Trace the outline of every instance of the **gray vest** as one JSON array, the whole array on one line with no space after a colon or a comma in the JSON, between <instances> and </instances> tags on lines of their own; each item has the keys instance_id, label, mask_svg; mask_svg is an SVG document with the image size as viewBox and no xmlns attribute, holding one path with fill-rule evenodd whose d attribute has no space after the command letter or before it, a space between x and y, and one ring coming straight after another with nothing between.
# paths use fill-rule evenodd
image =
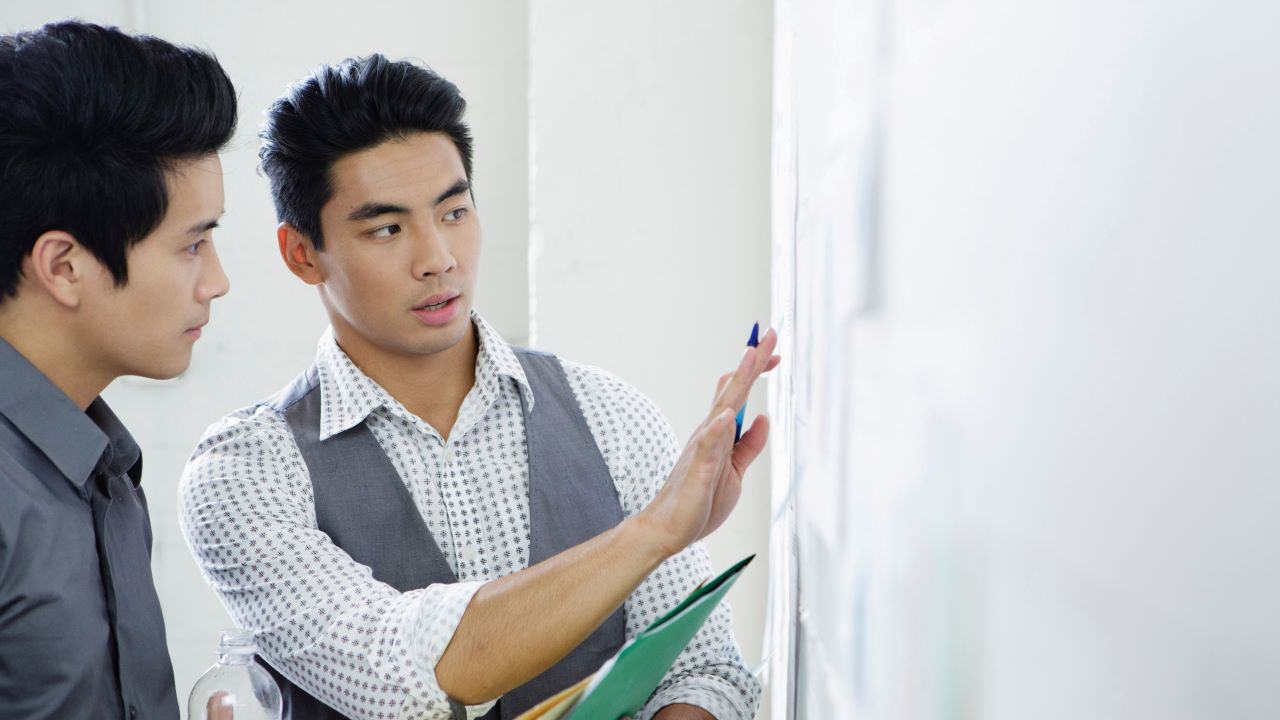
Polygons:
<instances>
[{"instance_id":1,"label":"gray vest","mask_svg":"<svg viewBox=\"0 0 1280 720\"><path fill-rule=\"evenodd\" d=\"M403 592L438 583L458 582L420 515L404 483L364 422L320 442L321 400L315 366L264 404L284 414L311 476L318 527L357 562L371 567L373 577ZM616 489L556 356L518 348L514 349L537 401L532 412L520 393L528 451L530 532L530 566L615 527L624 518ZM591 673L621 648L625 638L625 617L620 607L564 659L526 684L503 695L487 718L508 720ZM335 719L344 717L292 683L264 662L280 686L285 700L284 719Z\"/></svg>"}]
</instances>

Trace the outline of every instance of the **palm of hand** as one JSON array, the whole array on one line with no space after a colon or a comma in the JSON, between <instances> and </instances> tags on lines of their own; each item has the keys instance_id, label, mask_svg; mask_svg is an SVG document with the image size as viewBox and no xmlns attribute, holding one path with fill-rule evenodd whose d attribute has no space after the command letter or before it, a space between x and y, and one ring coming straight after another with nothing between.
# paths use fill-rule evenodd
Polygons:
<instances>
[{"instance_id":1,"label":"palm of hand","mask_svg":"<svg viewBox=\"0 0 1280 720\"><path fill-rule=\"evenodd\" d=\"M777 343L776 333L769 330L758 346L745 352L736 371L720 379L710 415L696 431L679 458L667 481L645 512L657 524L660 537L667 538L667 549L671 555L714 531L725 521L740 497L742 479L747 468L763 449L768 433L768 420L763 416L758 417L735 445L733 437L734 418L758 376L777 366L779 358L771 354Z\"/></svg>"}]
</instances>

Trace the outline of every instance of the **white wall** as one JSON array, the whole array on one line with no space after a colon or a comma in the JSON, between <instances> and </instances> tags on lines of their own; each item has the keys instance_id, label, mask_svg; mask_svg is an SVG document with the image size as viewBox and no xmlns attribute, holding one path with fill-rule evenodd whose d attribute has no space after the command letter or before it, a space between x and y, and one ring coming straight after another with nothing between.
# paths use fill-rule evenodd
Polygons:
<instances>
[{"instance_id":1,"label":"white wall","mask_svg":"<svg viewBox=\"0 0 1280 720\"><path fill-rule=\"evenodd\" d=\"M282 267L274 237L275 220L266 180L256 172L256 135L266 105L317 64L372 52L421 59L459 85L467 99L475 143L474 180L485 236L478 307L508 339L523 343L527 336L527 8L524 2L378 2L375 11L345 3L235 1L210 3L141 0L113 3L52 1L6 5L0 25L5 32L75 16L210 49L217 54L240 93L240 126L231 149L223 155L227 212L214 238L232 285L230 295L214 303L212 319L196 349L190 369L180 380L162 383L123 378L104 394L138 440L145 454L145 485L156 535L152 566L164 611L179 696L183 701L197 677L213 662L219 630L231 623L198 572L178 528L176 492L181 469L204 428L225 413L266 396L308 365L325 321L317 296Z\"/></svg>"},{"instance_id":2,"label":"white wall","mask_svg":"<svg viewBox=\"0 0 1280 720\"><path fill-rule=\"evenodd\" d=\"M802 206L798 243L796 344L840 353L834 360L797 354L797 385L846 386L830 403L797 396L796 424L819 429L819 409L836 408L842 442L819 447L797 438L800 581L800 717L911 718L1259 718L1280 716L1275 670L1280 667L1280 534L1275 527L1280 500L1280 292L1276 292L1280 253L1280 94L1280 5L1265 1L902 1L880 20L882 51L843 76L825 62L860 28L814 12L795 40ZM874 98L880 83L884 133L876 303L823 307L813 300L856 275L818 273L862 238L856 231L822 241L824 220L866 209L825 195L821 167L830 162L859 188L866 114L874 107L854 107L851 124L826 124L842 91ZM804 138L812 136L853 150L850 156L804 155ZM835 477L802 471L805 465L846 470ZM875 16L875 4L854 3L855 11Z\"/></svg>"},{"instance_id":3,"label":"white wall","mask_svg":"<svg viewBox=\"0 0 1280 720\"><path fill-rule=\"evenodd\" d=\"M772 3L764 1L606 3L538 0L531 11L531 202L533 214L530 261L533 335L536 347L611 370L655 400L684 439L706 414L718 375L734 368L754 321L769 321L769 106L771 90ZM753 551L761 556L730 593L737 635L748 663L759 661L766 585L768 466L764 458L750 471L739 507L724 527L707 541L714 565L723 567ZM764 411L764 394L752 399L754 412Z\"/></svg>"}]
</instances>

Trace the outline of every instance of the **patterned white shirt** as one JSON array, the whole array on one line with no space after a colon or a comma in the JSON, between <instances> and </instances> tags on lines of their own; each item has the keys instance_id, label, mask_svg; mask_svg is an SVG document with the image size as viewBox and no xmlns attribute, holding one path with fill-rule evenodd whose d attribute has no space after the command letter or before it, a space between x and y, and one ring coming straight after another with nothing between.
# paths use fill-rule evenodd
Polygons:
<instances>
[{"instance_id":1,"label":"patterned white shirt","mask_svg":"<svg viewBox=\"0 0 1280 720\"><path fill-rule=\"evenodd\" d=\"M406 485L424 521L458 580L402 593L376 580L318 529L309 472L283 417L272 408L248 406L209 427L190 458L181 481L181 528L203 574L238 625L254 632L260 649L278 670L316 697L352 718L449 718L449 706L433 672L474 592L485 582L527 568L529 559L528 464L520 392L531 406L536 401L515 353L485 321L473 313L479 344L474 385L465 398L447 441L355 366L328 330L320 340L316 359L322 403L320 438L324 439L364 421ZM608 467L626 517L640 511L656 493L677 460L681 447L659 409L638 391L603 370L562 360L569 384ZM645 720L663 706L680 701L700 706L721 720L755 717L761 686L744 664L731 630L729 607L722 603L676 662L637 719ZM706 550L699 542L663 563L625 600L626 638L630 639L712 574ZM467 708L469 717L478 717L493 706L493 702Z\"/></svg>"}]
</instances>

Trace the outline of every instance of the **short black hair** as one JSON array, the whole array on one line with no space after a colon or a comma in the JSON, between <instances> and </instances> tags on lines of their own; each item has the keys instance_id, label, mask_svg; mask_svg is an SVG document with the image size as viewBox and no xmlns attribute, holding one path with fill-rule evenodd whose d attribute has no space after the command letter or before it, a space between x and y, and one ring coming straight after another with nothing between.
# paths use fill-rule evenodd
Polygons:
<instances>
[{"instance_id":1,"label":"short black hair","mask_svg":"<svg viewBox=\"0 0 1280 720\"><path fill-rule=\"evenodd\" d=\"M213 54L179 46L151 36L126 34L116 28L69 20L0 38L0 301L16 294L23 261L40 235L53 229L69 232L109 270L118 286L127 283L127 251L160 224L169 205L164 175L173 162L217 152L230 141L237 123L235 88Z\"/></svg>"},{"instance_id":2,"label":"short black hair","mask_svg":"<svg viewBox=\"0 0 1280 720\"><path fill-rule=\"evenodd\" d=\"M466 104L457 86L428 68L408 61L390 61L379 53L320 67L292 87L267 110L259 155L262 169L270 180L278 220L292 224L320 250L324 246L319 213L332 196L331 167L339 158L418 132L445 132L460 154L468 182L472 174L472 137L463 117Z\"/></svg>"}]
</instances>

